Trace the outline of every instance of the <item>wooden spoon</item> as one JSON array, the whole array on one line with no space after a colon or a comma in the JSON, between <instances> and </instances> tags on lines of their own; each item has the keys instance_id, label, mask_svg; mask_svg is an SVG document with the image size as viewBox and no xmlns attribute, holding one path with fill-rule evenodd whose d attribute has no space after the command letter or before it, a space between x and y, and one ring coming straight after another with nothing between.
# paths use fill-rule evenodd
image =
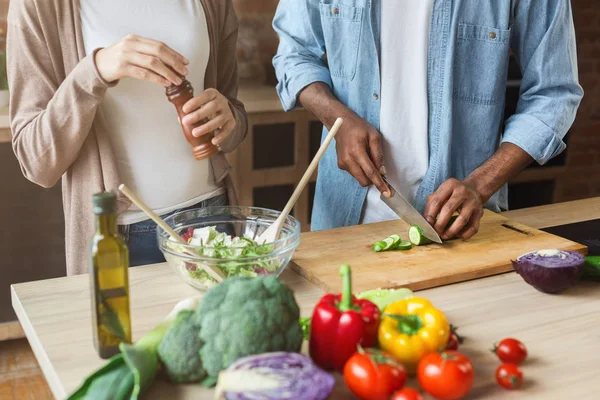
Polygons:
<instances>
[{"instance_id":1,"label":"wooden spoon","mask_svg":"<svg viewBox=\"0 0 600 400\"><path fill-rule=\"evenodd\" d=\"M330 144L334 138L343 122L343 118L338 118L329 133L324 140L293 193L282 212L275 222L270 226L258 237L257 242L260 244L267 243L271 243L277 240L287 217L295 205L302 192L317 168L319 162Z\"/></svg>"},{"instance_id":2,"label":"wooden spoon","mask_svg":"<svg viewBox=\"0 0 600 400\"><path fill-rule=\"evenodd\" d=\"M150 208L133 192L123 184L121 184L118 189L124 194L139 208L159 226L178 242L182 244L189 244ZM218 282L222 282L226 277L220 270L204 263L196 263L213 278ZM186 251L186 253L193 256L193 254Z\"/></svg>"}]
</instances>

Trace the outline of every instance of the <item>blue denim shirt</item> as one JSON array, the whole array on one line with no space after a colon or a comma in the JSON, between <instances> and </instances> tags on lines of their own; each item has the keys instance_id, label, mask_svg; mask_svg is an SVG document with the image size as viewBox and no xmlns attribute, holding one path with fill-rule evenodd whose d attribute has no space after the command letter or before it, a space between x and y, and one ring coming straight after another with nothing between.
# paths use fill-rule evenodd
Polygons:
<instances>
[{"instance_id":1,"label":"blue denim shirt","mask_svg":"<svg viewBox=\"0 0 600 400\"><path fill-rule=\"evenodd\" d=\"M504 141L521 147L542 165L563 151L566 146L562 140L573 122L583 93L578 81L575 38L570 0L434 0L430 34L428 66L429 146L429 167L418 191L415 206L423 212L427 196L448 178L463 179L488 159ZM298 106L297 97L302 89L314 82L326 82L339 100L379 130L380 119L380 75L379 58L380 0L281 0L273 24L280 38L280 46L273 62L279 81L277 89L284 108L290 110ZM318 230L358 224L367 191L348 173L338 168L335 146L330 146L320 164L311 227ZM523 77L517 111L504 123L505 92L510 49L514 52ZM496 211L507 208L506 186L491 198L486 207Z\"/></svg>"}]
</instances>

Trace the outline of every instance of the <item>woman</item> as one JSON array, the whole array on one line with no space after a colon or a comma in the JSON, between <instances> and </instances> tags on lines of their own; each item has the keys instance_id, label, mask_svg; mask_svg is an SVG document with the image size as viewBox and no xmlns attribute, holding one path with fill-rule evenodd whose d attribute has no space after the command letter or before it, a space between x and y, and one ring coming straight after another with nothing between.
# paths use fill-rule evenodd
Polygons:
<instances>
[{"instance_id":1,"label":"woman","mask_svg":"<svg viewBox=\"0 0 600 400\"><path fill-rule=\"evenodd\" d=\"M87 273L88 256L87 243L94 231L91 201L93 193L116 189L121 182L134 190L159 214L164 216L184 208L224 204L235 199L228 176L230 168L223 154L234 150L244 138L247 128L247 117L242 103L237 100L237 64L236 60L237 20L230 0L44 0L12 0L9 8L7 45L9 82L11 89L10 111L14 150L26 178L44 187L52 187L61 176L66 227L67 274ZM130 266L164 261L156 245L155 227L141 211L120 194L118 227L130 247ZM165 87L182 82L179 75L186 77L194 87L196 96L185 105L186 116L180 123L193 125L208 118L208 122L193 130L194 135L215 135L212 141L222 152L204 161L195 160L177 119L175 109L165 97Z\"/></svg>"}]
</instances>

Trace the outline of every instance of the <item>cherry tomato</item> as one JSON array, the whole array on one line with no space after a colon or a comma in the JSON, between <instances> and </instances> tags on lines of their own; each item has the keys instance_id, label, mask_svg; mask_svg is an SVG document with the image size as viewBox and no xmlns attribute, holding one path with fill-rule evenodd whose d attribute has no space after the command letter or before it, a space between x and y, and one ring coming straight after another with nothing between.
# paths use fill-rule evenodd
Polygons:
<instances>
[{"instance_id":1,"label":"cherry tomato","mask_svg":"<svg viewBox=\"0 0 600 400\"><path fill-rule=\"evenodd\" d=\"M528 353L526 348L524 344L517 340L512 338L507 338L502 340L497 344L496 344L492 350L498 357L502 362L507 363L511 363L519 365L527 358Z\"/></svg>"},{"instance_id":2,"label":"cherry tomato","mask_svg":"<svg viewBox=\"0 0 600 400\"><path fill-rule=\"evenodd\" d=\"M406 381L407 376L403 366L399 363L390 355L375 349L360 349L345 364L343 373L346 384L353 393L362 400L388 400L392 394L403 386Z\"/></svg>"},{"instance_id":3,"label":"cherry tomato","mask_svg":"<svg viewBox=\"0 0 600 400\"><path fill-rule=\"evenodd\" d=\"M496 379L499 384L505 388L510 390L519 388L522 384L523 380L523 376L521 371L517 365L509 363L504 363L497 368L496 373Z\"/></svg>"},{"instance_id":4,"label":"cherry tomato","mask_svg":"<svg viewBox=\"0 0 600 400\"><path fill-rule=\"evenodd\" d=\"M441 400L455 400L460 399L467 395L472 387L474 379L474 371L471 361L464 355L455 351L449 350L441 353L429 353L420 360L417 370L417 377L421 388L435 398Z\"/></svg>"},{"instance_id":5,"label":"cherry tomato","mask_svg":"<svg viewBox=\"0 0 600 400\"><path fill-rule=\"evenodd\" d=\"M409 387L405 387L395 392L392 397L391 400L424 400L424 399L420 392L415 389Z\"/></svg>"},{"instance_id":6,"label":"cherry tomato","mask_svg":"<svg viewBox=\"0 0 600 400\"><path fill-rule=\"evenodd\" d=\"M457 333L458 328L454 325L450 325L450 330L451 330L446 348L446 350L458 350L459 346L463 343L464 339Z\"/></svg>"},{"instance_id":7,"label":"cherry tomato","mask_svg":"<svg viewBox=\"0 0 600 400\"><path fill-rule=\"evenodd\" d=\"M446 350L458 350L459 346L459 341L457 335L453 332L451 332L449 336L448 342L446 346Z\"/></svg>"}]
</instances>

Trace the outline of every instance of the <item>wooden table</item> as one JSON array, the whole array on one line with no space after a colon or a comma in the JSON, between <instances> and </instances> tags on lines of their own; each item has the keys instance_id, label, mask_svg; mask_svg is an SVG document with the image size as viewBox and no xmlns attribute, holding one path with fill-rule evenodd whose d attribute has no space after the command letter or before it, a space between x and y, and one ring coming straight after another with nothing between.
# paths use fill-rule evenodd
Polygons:
<instances>
[{"instance_id":1,"label":"wooden table","mask_svg":"<svg viewBox=\"0 0 600 400\"><path fill-rule=\"evenodd\" d=\"M419 292L443 310L467 339L461 350L472 359L476 370L476 382L469 399L503 399L596 398L600 388L597 372L600 359L600 289L597 283L582 283L560 295L546 295L538 292L526 284L514 273L501 275ZM12 285L13 305L53 393L60 399L77 387L85 376L104 362L96 356L92 343L88 281L87 275ZM151 329L181 299L199 293L179 280L165 264L130 269L132 313L135 340ZM524 341L529 348L530 358L523 368L527 383L521 391L509 393L496 386L493 375L499 361L488 351L494 341L512 335ZM537 229L545 227L544 219L557 226L557 213L566 217L559 224L600 218L600 199L536 208ZM194 385L174 386L158 381L144 397L151 399L211 399L212 392ZM307 315L324 292L288 269L281 276L294 290L303 315ZM352 399L340 382L332 399Z\"/></svg>"}]
</instances>

